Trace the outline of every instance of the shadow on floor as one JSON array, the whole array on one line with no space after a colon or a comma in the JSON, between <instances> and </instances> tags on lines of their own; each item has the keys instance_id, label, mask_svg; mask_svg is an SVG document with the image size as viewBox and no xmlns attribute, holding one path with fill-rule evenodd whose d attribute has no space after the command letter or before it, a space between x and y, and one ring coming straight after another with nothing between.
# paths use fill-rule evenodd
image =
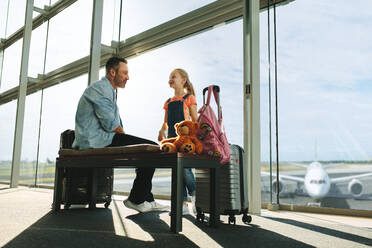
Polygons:
<instances>
[{"instance_id":1,"label":"shadow on floor","mask_svg":"<svg viewBox=\"0 0 372 248\"><path fill-rule=\"evenodd\" d=\"M207 223L202 223L198 221L191 215L183 216L194 225L195 232L202 232L206 234L222 247L232 247L236 248L243 247L274 247L278 248L283 247L314 247L304 243L264 229L256 225L252 224L244 226L238 225L231 225L223 223L220 223L218 228L212 228L207 225ZM159 213L150 213L146 214L139 214L126 217L130 219L138 225L145 231L151 233L154 239L160 238L162 236L164 239L164 233L169 233L169 226L161 220L157 222L153 222L154 218L159 218ZM172 247L193 247L191 246L183 246L179 244L172 243ZM195 236L202 238L202 235L195 233ZM182 228L186 228L184 224Z\"/></svg>"},{"instance_id":2,"label":"shadow on floor","mask_svg":"<svg viewBox=\"0 0 372 248\"><path fill-rule=\"evenodd\" d=\"M144 241L116 235L114 226L112 213L110 209L98 208L94 210L84 209L78 209L62 210L57 213L51 211L25 230L3 247L10 248L56 247L83 247L96 248L108 247L112 248L117 247L169 247L169 242L173 242L181 247L197 247L195 244L182 235L171 234L169 230L169 226L164 223L153 215L143 215L144 221L149 221L154 225L161 227L162 232L167 233L167 237L160 237L154 236L154 241Z\"/></svg>"},{"instance_id":3,"label":"shadow on floor","mask_svg":"<svg viewBox=\"0 0 372 248\"><path fill-rule=\"evenodd\" d=\"M265 218L284 223L303 228L317 232L331 236L363 244L372 246L372 239L349 233L328 228L310 224L289 219L278 218L272 217L263 217Z\"/></svg>"},{"instance_id":4,"label":"shadow on floor","mask_svg":"<svg viewBox=\"0 0 372 248\"><path fill-rule=\"evenodd\" d=\"M314 247L302 242L271 231L266 230L258 225L253 224L245 225L238 225L228 224L224 222L219 224L219 228L211 228L205 225L208 223L202 223L196 220L191 216L187 216L186 218L194 222L194 224L209 236L216 242L223 247L273 247L277 248L284 247Z\"/></svg>"},{"instance_id":5,"label":"shadow on floor","mask_svg":"<svg viewBox=\"0 0 372 248\"><path fill-rule=\"evenodd\" d=\"M112 248L121 247L180 247L184 248L193 247L199 247L191 240L195 240L201 239L207 235L222 247L274 247L278 248L283 247L313 247L306 244L271 231L266 230L259 226L255 225L230 225L225 223L221 223L218 228L211 228L204 223L197 222L192 216L184 217L190 222L183 226L185 232L180 234L174 234L170 232L169 225L160 218L159 213L151 213L130 215L125 217L135 223L152 237L154 241L147 241L116 235L113 219L113 215L110 209L98 208L94 210L84 209L78 209L62 210L57 213L51 211L29 227L4 246L6 248L62 247L83 247L96 248L108 247ZM192 239L184 235L192 235ZM361 238L353 235L353 238Z\"/></svg>"}]
</instances>

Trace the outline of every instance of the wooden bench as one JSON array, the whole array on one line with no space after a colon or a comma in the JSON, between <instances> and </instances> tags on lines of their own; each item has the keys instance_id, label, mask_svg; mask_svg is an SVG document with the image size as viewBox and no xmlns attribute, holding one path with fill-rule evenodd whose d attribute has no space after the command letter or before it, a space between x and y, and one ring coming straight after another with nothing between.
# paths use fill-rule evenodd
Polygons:
<instances>
[{"instance_id":1,"label":"wooden bench","mask_svg":"<svg viewBox=\"0 0 372 248\"><path fill-rule=\"evenodd\" d=\"M219 221L218 206L219 186L219 169L220 165L219 160L214 157L202 155L196 155L180 153L164 153L160 151L159 146L143 144L145 145L136 145L117 147L111 147L91 149L86 150L60 149L56 162L54 189L53 210L58 211L60 210L62 194L62 181L65 168L92 168L93 170L89 192L91 192L89 207L94 208L96 203L95 198L97 185L96 181L97 174L95 169L100 168L138 168L142 167L167 168L171 168L171 223L170 228L172 232L177 233L182 231L182 212L183 190L183 168L199 168L203 169L208 168L210 172L210 220L209 222L210 226L217 226Z\"/></svg>"}]
</instances>

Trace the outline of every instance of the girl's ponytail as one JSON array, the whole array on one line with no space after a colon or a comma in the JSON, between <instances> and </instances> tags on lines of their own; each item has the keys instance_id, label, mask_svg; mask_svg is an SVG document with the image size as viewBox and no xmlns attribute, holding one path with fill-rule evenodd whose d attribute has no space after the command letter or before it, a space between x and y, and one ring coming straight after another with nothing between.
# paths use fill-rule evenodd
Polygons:
<instances>
[{"instance_id":1,"label":"girl's ponytail","mask_svg":"<svg viewBox=\"0 0 372 248\"><path fill-rule=\"evenodd\" d=\"M184 85L184 89L186 89L188 93L195 96L195 91L193 86L191 82L190 81L188 74L186 71L180 68L178 68L174 70L180 73L178 74L180 74L182 78L186 79L186 81Z\"/></svg>"},{"instance_id":2,"label":"girl's ponytail","mask_svg":"<svg viewBox=\"0 0 372 248\"><path fill-rule=\"evenodd\" d=\"M195 96L195 93L194 88L191 82L190 81L186 81L185 85L183 86L186 88L187 92L188 93Z\"/></svg>"}]
</instances>

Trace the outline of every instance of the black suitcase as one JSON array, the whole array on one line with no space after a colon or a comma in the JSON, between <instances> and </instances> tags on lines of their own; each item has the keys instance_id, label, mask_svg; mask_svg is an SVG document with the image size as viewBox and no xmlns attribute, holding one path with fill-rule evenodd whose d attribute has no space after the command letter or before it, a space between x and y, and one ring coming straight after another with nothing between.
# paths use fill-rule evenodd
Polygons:
<instances>
[{"instance_id":1,"label":"black suitcase","mask_svg":"<svg viewBox=\"0 0 372 248\"><path fill-rule=\"evenodd\" d=\"M247 192L246 165L244 162L244 151L239 145L230 145L231 158L229 163L222 165L220 169L220 179L219 214L229 216L228 223L232 223L235 224L236 220L235 215L243 214L242 221L247 224L251 222L252 218L248 213L248 196ZM197 169L195 174L196 182L196 200L197 220L201 220L203 222L205 217L204 213L209 213L209 181L210 179L208 170Z\"/></svg>"},{"instance_id":2,"label":"black suitcase","mask_svg":"<svg viewBox=\"0 0 372 248\"><path fill-rule=\"evenodd\" d=\"M62 184L63 184L62 191L62 204L64 204L64 209L69 209L72 204L89 204L90 200L90 194L88 186L92 177L93 170L88 168L67 168L64 170ZM97 169L97 184L96 203L103 203L106 208L110 205L113 188L113 169ZM60 140L60 148L67 149L71 149L75 136L74 130L66 130L61 133Z\"/></svg>"}]
</instances>

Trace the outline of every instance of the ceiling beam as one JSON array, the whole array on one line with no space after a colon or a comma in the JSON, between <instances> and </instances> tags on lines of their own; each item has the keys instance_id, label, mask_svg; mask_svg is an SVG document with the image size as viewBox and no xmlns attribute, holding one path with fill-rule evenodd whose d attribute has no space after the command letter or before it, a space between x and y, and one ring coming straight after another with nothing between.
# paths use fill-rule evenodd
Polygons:
<instances>
[{"instance_id":1,"label":"ceiling beam","mask_svg":"<svg viewBox=\"0 0 372 248\"><path fill-rule=\"evenodd\" d=\"M210 29L223 23L228 23L240 19L243 14L243 1L239 0L219 0L195 10L145 31L120 42L119 49L119 55L128 58L134 57L140 54L160 47ZM44 75L39 75L37 83L33 82L29 82L27 89L27 95L36 92L41 89L50 87L60 83L74 78L88 72L89 56L87 56L61 67ZM0 105L10 102L18 97L18 86L0 94ZM103 66L109 57L116 53L116 45L110 46L101 45L101 54L100 65ZM276 3L277 5L286 4L295 0L270 0L270 4ZM267 0L260 0L260 8L263 12L267 7ZM71 4L77 0L66 0ZM59 3L64 1L60 1L53 6Z\"/></svg>"}]
</instances>

